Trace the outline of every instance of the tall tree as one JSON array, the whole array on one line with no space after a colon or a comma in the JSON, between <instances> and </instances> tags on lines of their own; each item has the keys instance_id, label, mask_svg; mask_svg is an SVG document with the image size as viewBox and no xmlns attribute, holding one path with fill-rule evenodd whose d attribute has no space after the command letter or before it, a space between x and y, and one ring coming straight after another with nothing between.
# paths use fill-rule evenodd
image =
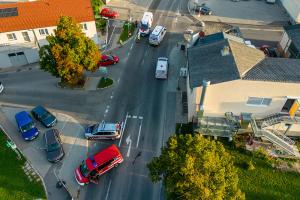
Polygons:
<instances>
[{"instance_id":1,"label":"tall tree","mask_svg":"<svg viewBox=\"0 0 300 200\"><path fill-rule=\"evenodd\" d=\"M230 154L227 153L221 143L209 140L198 134L194 136L188 134L186 135L179 135L171 136L167 142L167 145L163 148L160 156L155 158L147 165L150 171L149 176L153 182L159 182L162 178L166 193L168 199L193 200L197 200L201 199L206 200L217 200L226 199L230 200L239 199L245 199L244 194L238 189L238 180L237 171L233 164Z\"/></svg>"},{"instance_id":2,"label":"tall tree","mask_svg":"<svg viewBox=\"0 0 300 200\"><path fill-rule=\"evenodd\" d=\"M59 21L54 35L47 36L47 40L49 44L44 46L40 50L40 61L41 69L49 72L56 77L60 77L62 82L74 85L78 84L83 78L83 74L85 70L94 72L97 68L97 63L101 56L96 44L82 32L78 24L70 17L62 16Z\"/></svg>"}]
</instances>

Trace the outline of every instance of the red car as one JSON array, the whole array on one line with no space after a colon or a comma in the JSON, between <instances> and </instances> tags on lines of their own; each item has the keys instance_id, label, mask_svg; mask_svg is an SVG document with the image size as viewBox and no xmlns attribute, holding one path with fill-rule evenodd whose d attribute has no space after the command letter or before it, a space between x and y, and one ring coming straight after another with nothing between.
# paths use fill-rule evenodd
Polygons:
<instances>
[{"instance_id":1,"label":"red car","mask_svg":"<svg viewBox=\"0 0 300 200\"><path fill-rule=\"evenodd\" d=\"M99 68L101 66L106 66L115 64L119 62L119 58L117 56L113 55L105 55L105 54L101 56L101 60L98 63Z\"/></svg>"},{"instance_id":2,"label":"red car","mask_svg":"<svg viewBox=\"0 0 300 200\"><path fill-rule=\"evenodd\" d=\"M111 9L107 8L103 8L100 13L100 14L102 17L113 18L118 18L119 16L119 14L115 11L114 11Z\"/></svg>"},{"instance_id":3,"label":"red car","mask_svg":"<svg viewBox=\"0 0 300 200\"><path fill-rule=\"evenodd\" d=\"M115 145L112 145L94 155L89 157L81 163L79 167L75 169L75 177L78 184L83 186L84 185L89 183L92 182L97 184L99 176L103 174L113 168L118 166L118 164L122 163L124 159L123 158L119 150Z\"/></svg>"}]
</instances>

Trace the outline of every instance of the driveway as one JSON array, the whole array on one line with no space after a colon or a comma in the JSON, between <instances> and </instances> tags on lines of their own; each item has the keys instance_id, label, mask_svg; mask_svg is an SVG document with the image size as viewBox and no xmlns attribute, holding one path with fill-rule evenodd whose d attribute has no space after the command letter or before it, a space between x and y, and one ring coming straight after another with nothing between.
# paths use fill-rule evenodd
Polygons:
<instances>
[{"instance_id":1,"label":"driveway","mask_svg":"<svg viewBox=\"0 0 300 200\"><path fill-rule=\"evenodd\" d=\"M266 24L276 24L288 21L289 20L288 16L285 12L284 8L283 8L278 4L268 4L263 0L260 1L256 0L252 0L246 1L242 0L238 2L234 2L230 0L189 0L189 8L192 14L198 14L193 12L193 9L197 3L199 5L205 3L213 12L212 16L200 16L205 21L216 21L229 23L261 25Z\"/></svg>"}]
</instances>

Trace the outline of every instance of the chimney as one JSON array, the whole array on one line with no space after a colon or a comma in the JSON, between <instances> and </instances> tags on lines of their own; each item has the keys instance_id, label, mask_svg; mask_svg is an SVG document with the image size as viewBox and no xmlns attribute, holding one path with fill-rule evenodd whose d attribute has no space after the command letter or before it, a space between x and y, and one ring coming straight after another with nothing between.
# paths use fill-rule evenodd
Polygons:
<instances>
[{"instance_id":1,"label":"chimney","mask_svg":"<svg viewBox=\"0 0 300 200\"><path fill-rule=\"evenodd\" d=\"M230 55L230 50L229 46L225 45L221 51L221 55L224 56Z\"/></svg>"},{"instance_id":2,"label":"chimney","mask_svg":"<svg viewBox=\"0 0 300 200\"><path fill-rule=\"evenodd\" d=\"M204 80L203 79L202 86L202 91L200 101L199 108L198 117L201 118L203 117L204 109L204 103L207 89L210 84L210 81Z\"/></svg>"}]
</instances>

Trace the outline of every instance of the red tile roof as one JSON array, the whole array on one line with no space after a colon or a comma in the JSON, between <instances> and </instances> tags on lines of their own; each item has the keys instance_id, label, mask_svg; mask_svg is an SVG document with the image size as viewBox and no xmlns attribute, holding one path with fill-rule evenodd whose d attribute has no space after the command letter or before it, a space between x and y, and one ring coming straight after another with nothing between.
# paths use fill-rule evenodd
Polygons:
<instances>
[{"instance_id":1,"label":"red tile roof","mask_svg":"<svg viewBox=\"0 0 300 200\"><path fill-rule=\"evenodd\" d=\"M18 11L18 16L10 17L0 18L0 32L7 32L19 30L24 30L34 28L39 28L52 26L56 26L60 16L70 16L74 18L78 23L83 22L94 21L93 11L91 5L90 0L41 0L39 1L27 2L23 2L7 4L0 4L0 9L7 8L17 7Z\"/></svg>"}]
</instances>

